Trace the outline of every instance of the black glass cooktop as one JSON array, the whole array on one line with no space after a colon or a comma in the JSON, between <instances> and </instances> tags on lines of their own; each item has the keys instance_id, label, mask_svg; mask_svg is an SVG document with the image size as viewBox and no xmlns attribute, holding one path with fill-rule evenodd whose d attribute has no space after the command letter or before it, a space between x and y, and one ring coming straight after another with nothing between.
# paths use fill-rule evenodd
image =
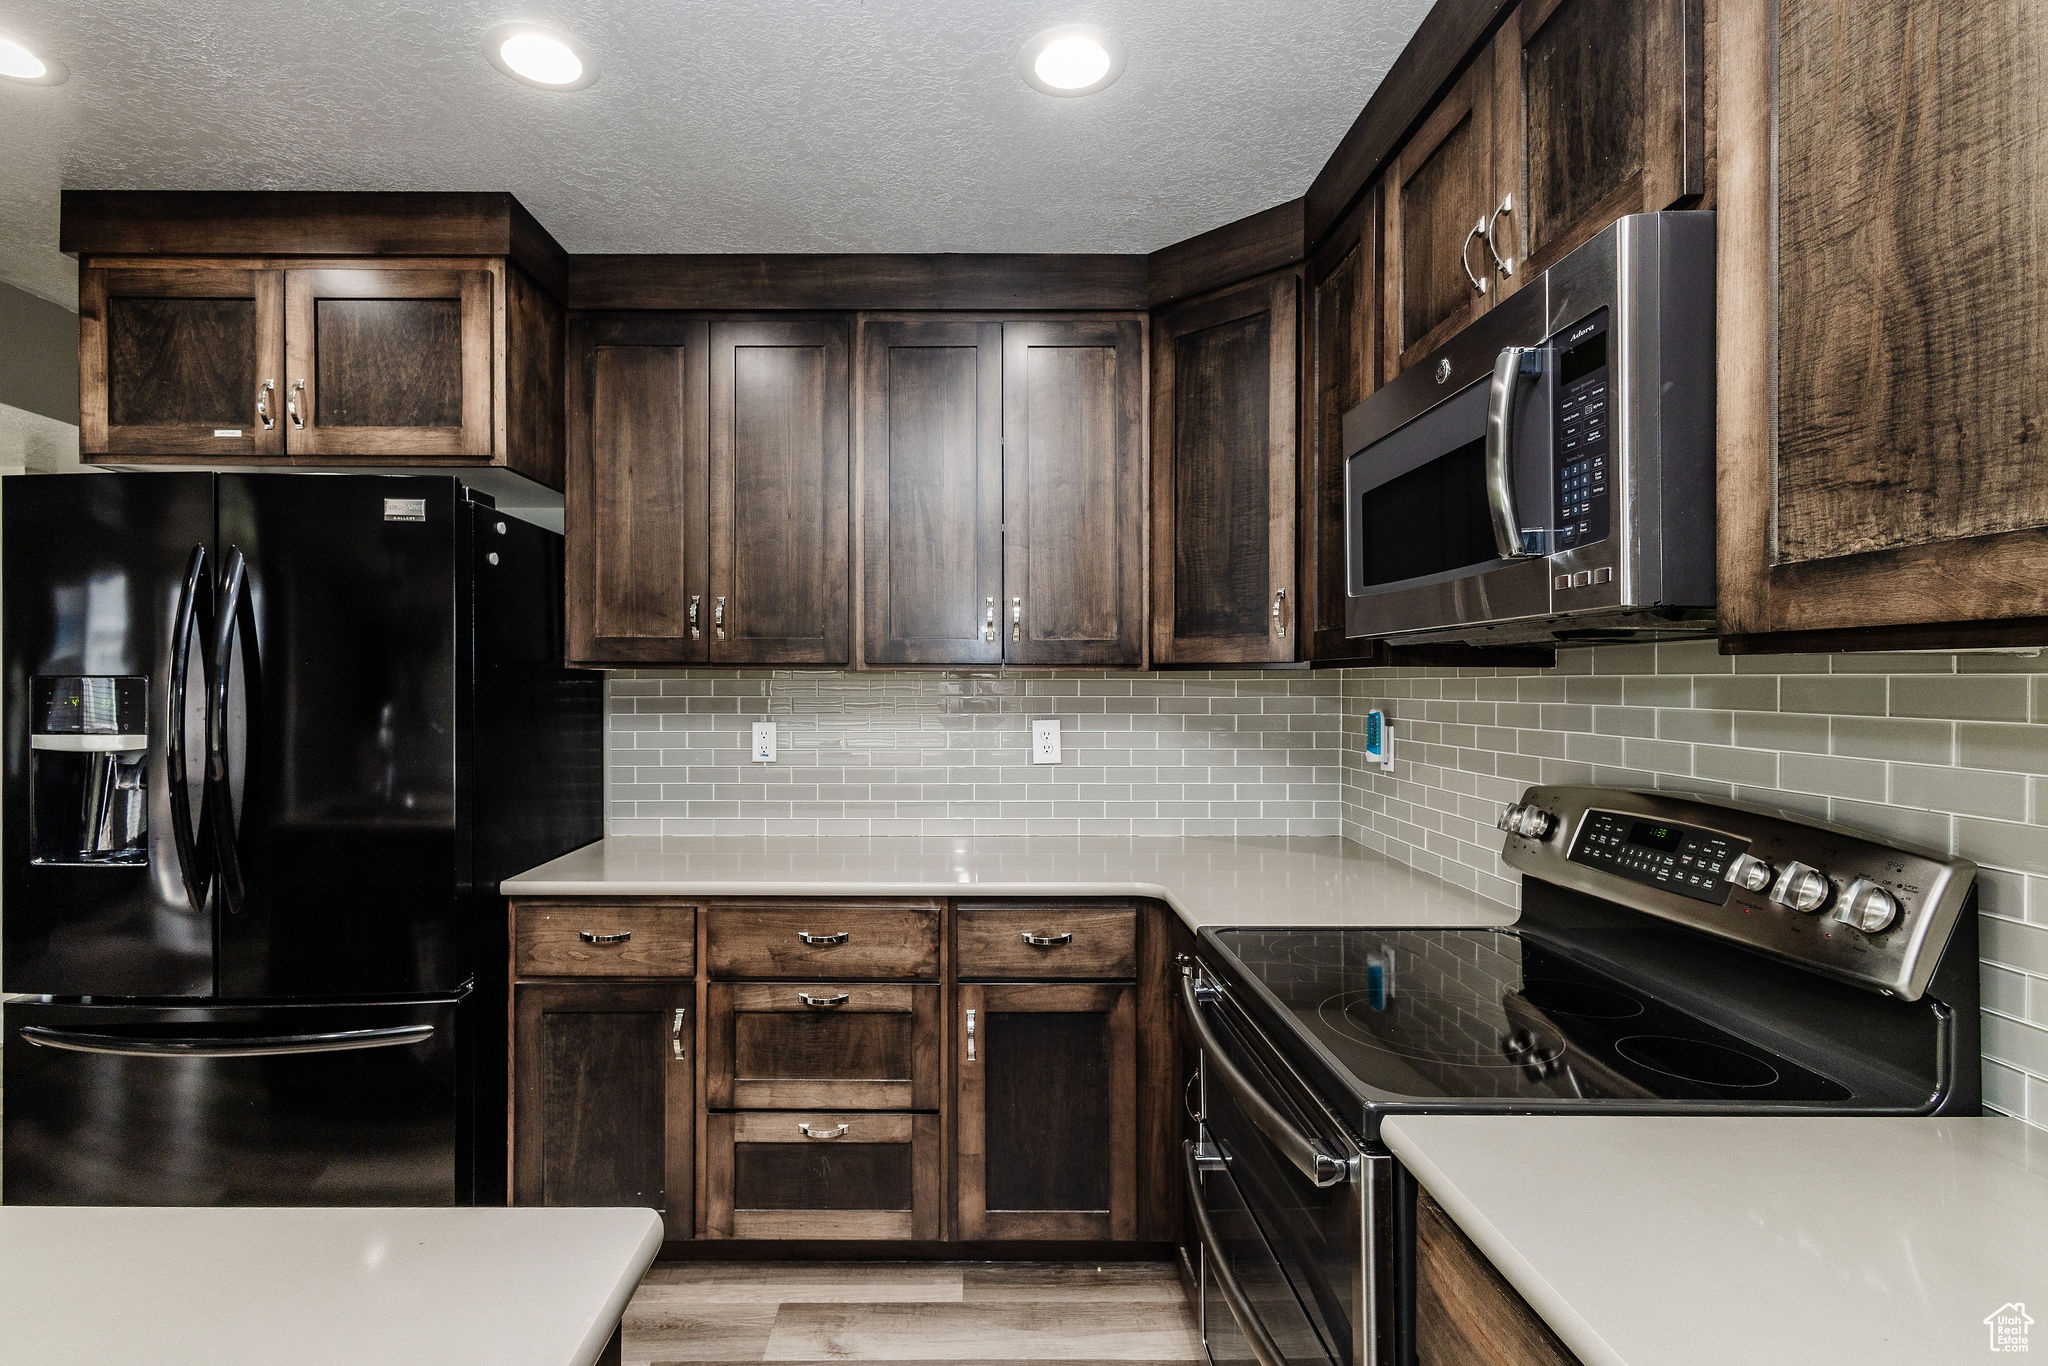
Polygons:
<instances>
[{"instance_id":1,"label":"black glass cooktop","mask_svg":"<svg viewBox=\"0 0 2048 1366\"><path fill-rule=\"evenodd\" d=\"M1510 930L1225 930L1211 932L1297 1032L1312 1041L1369 1108L1421 1102L1492 1101L1514 1105L1618 1101L1732 1104L1767 1109L1847 1102L1852 1090L1744 1037Z\"/></svg>"}]
</instances>

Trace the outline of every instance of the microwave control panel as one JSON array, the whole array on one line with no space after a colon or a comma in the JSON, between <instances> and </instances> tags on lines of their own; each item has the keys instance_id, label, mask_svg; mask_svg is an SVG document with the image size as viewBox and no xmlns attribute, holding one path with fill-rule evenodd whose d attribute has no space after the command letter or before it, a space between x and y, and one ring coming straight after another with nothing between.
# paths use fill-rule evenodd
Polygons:
<instances>
[{"instance_id":1,"label":"microwave control panel","mask_svg":"<svg viewBox=\"0 0 2048 1366\"><path fill-rule=\"evenodd\" d=\"M1557 358L1555 423L1556 475L1556 516L1553 548L1562 551L1606 539L1610 530L1611 479L1609 317L1605 308L1556 335L1552 342Z\"/></svg>"}]
</instances>

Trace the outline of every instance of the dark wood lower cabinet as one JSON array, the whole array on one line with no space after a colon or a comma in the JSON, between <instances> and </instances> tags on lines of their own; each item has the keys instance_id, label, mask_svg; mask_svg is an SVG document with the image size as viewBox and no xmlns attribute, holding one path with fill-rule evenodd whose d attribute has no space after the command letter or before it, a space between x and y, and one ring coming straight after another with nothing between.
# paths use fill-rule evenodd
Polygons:
<instances>
[{"instance_id":1,"label":"dark wood lower cabinet","mask_svg":"<svg viewBox=\"0 0 2048 1366\"><path fill-rule=\"evenodd\" d=\"M717 1238L936 1240L943 1237L944 1164L938 1115L813 1112L714 1113L708 1117L706 1139L706 1233Z\"/></svg>"},{"instance_id":2,"label":"dark wood lower cabinet","mask_svg":"<svg viewBox=\"0 0 2048 1366\"><path fill-rule=\"evenodd\" d=\"M868 1110L938 1110L940 1102L941 1030L939 985L848 983L719 983L710 985L706 1020L707 1106L718 1109L785 1109L819 1107Z\"/></svg>"},{"instance_id":3,"label":"dark wood lower cabinet","mask_svg":"<svg viewBox=\"0 0 2048 1366\"><path fill-rule=\"evenodd\" d=\"M1128 984L1031 984L961 986L958 1102L960 1235L967 1239L1127 1240L1136 1236L1138 1225L1136 1027L1136 987Z\"/></svg>"},{"instance_id":4,"label":"dark wood lower cabinet","mask_svg":"<svg viewBox=\"0 0 2048 1366\"><path fill-rule=\"evenodd\" d=\"M1425 1193L1417 1199L1416 1356L1417 1366L1580 1366L1578 1360L1434 1202Z\"/></svg>"},{"instance_id":5,"label":"dark wood lower cabinet","mask_svg":"<svg viewBox=\"0 0 2048 1366\"><path fill-rule=\"evenodd\" d=\"M648 1207L661 1211L668 1238L686 1238L692 1229L693 1066L690 1059L692 983L518 983L514 990L514 1203L522 1205Z\"/></svg>"}]
</instances>

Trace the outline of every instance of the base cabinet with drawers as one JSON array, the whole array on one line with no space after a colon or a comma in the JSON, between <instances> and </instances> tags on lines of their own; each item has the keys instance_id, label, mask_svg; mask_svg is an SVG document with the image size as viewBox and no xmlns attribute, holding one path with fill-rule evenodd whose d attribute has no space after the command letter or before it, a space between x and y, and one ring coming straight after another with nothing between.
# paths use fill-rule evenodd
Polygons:
<instances>
[{"instance_id":1,"label":"base cabinet with drawers","mask_svg":"<svg viewBox=\"0 0 2048 1366\"><path fill-rule=\"evenodd\" d=\"M667 898L514 901L514 1203L647 1205L664 1211L668 1238L1083 1243L1170 1240L1178 1207L1145 1195L1165 1182L1172 1149L1171 1066L1141 1067L1141 1059L1172 1059L1166 908L1124 901L765 900L688 902Z\"/></svg>"}]
</instances>

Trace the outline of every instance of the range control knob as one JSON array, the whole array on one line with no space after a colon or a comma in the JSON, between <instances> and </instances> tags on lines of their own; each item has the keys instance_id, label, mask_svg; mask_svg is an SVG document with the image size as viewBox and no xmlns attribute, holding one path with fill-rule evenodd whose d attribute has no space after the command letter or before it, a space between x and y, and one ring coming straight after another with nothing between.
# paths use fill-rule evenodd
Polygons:
<instances>
[{"instance_id":1,"label":"range control knob","mask_svg":"<svg viewBox=\"0 0 2048 1366\"><path fill-rule=\"evenodd\" d=\"M1726 869L1725 880L1741 889L1753 892L1762 891L1771 885L1776 871L1764 860L1746 853L1737 856Z\"/></svg>"},{"instance_id":2,"label":"range control knob","mask_svg":"<svg viewBox=\"0 0 2048 1366\"><path fill-rule=\"evenodd\" d=\"M1780 872L1769 894L1771 900L1800 912L1817 912L1826 905L1833 891L1833 885L1822 871L1795 861L1787 864Z\"/></svg>"},{"instance_id":3,"label":"range control knob","mask_svg":"<svg viewBox=\"0 0 2048 1366\"><path fill-rule=\"evenodd\" d=\"M1497 822L1497 828L1505 832L1535 840L1546 839L1555 826L1555 820L1551 815L1533 804L1510 803L1506 806Z\"/></svg>"},{"instance_id":4,"label":"range control knob","mask_svg":"<svg viewBox=\"0 0 2048 1366\"><path fill-rule=\"evenodd\" d=\"M1879 933L1894 923L1901 912L1900 903L1893 894L1868 878L1857 878L1847 888L1833 916L1834 920L1869 934Z\"/></svg>"}]
</instances>

